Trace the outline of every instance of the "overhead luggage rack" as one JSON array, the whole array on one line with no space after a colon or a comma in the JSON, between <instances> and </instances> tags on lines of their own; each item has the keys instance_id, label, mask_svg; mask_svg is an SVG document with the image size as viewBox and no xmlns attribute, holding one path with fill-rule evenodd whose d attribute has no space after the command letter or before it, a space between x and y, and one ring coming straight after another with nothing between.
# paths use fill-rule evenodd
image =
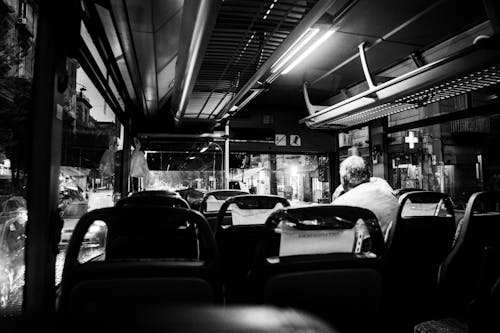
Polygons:
<instances>
[{"instance_id":1,"label":"overhead luggage rack","mask_svg":"<svg viewBox=\"0 0 500 333\"><path fill-rule=\"evenodd\" d=\"M304 85L304 94L307 106L311 115L301 120L309 127L316 129L326 129L352 127L379 118L407 110L414 109L459 95L498 84L500 80L500 54L498 50L482 48L472 46L462 51L428 64L403 75L376 86L369 84L369 89L363 92L331 106L324 106L312 105L309 100L306 85ZM364 68L369 83L370 74Z\"/></svg>"}]
</instances>

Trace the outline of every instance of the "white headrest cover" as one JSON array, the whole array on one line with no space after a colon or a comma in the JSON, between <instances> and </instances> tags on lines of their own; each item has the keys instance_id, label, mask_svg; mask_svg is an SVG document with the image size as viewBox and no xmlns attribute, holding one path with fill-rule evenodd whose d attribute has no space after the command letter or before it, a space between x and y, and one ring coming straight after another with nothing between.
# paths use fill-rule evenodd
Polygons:
<instances>
[{"instance_id":1,"label":"white headrest cover","mask_svg":"<svg viewBox=\"0 0 500 333\"><path fill-rule=\"evenodd\" d=\"M285 222L281 222L281 237L279 255L281 256L334 253L353 253L355 242L355 228L339 230L300 230L290 226Z\"/></svg>"}]
</instances>

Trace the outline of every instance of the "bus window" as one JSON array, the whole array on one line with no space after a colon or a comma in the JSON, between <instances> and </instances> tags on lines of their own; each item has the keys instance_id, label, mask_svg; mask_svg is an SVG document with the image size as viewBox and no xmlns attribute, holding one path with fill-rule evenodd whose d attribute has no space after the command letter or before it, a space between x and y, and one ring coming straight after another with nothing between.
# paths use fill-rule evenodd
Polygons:
<instances>
[{"instance_id":1,"label":"bus window","mask_svg":"<svg viewBox=\"0 0 500 333\"><path fill-rule=\"evenodd\" d=\"M28 178L29 158L31 136L28 132L28 116L31 112L32 106L31 90L34 72L34 61L35 47L32 41L36 39L36 6L30 2L17 6L22 1L9 1L11 7L11 12L0 12L0 156L0 317L20 314L22 308L25 266L24 262L25 246L25 228L28 216L26 196ZM16 17L22 17L24 25L16 25Z\"/></svg>"},{"instance_id":2,"label":"bus window","mask_svg":"<svg viewBox=\"0 0 500 333\"><path fill-rule=\"evenodd\" d=\"M56 260L56 285L60 280L67 246L74 228L81 216L90 210L112 206L119 197L121 192L120 183L121 161L122 155L121 125L114 113L76 60L68 58L67 63L70 73L68 88L65 93L66 97L63 118L62 152L61 159L59 193L59 207L64 223L61 233L61 240L59 244L59 253ZM99 224L90 227L81 248L80 261L86 261L94 258L104 253L106 227Z\"/></svg>"}]
</instances>

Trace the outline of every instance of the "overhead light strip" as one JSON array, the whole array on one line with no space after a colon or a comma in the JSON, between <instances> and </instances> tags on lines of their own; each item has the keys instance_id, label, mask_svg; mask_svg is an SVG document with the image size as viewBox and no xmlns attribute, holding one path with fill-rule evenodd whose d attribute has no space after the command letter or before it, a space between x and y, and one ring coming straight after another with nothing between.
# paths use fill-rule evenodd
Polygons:
<instances>
[{"instance_id":1,"label":"overhead light strip","mask_svg":"<svg viewBox=\"0 0 500 333\"><path fill-rule=\"evenodd\" d=\"M332 35L337 31L333 28L326 32L317 40L303 53L290 64L282 73L282 74L286 74L288 73L294 68L310 54L322 44Z\"/></svg>"},{"instance_id":2,"label":"overhead light strip","mask_svg":"<svg viewBox=\"0 0 500 333\"><path fill-rule=\"evenodd\" d=\"M271 72L274 73L278 72L283 66L291 60L293 56L305 46L320 30L316 28L310 28L304 32L282 56L275 62L271 68Z\"/></svg>"}]
</instances>

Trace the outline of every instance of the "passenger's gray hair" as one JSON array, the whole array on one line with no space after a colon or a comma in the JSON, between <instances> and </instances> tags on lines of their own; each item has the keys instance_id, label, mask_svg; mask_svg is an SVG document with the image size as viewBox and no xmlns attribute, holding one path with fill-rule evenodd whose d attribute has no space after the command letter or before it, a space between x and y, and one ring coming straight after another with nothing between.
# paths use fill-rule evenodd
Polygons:
<instances>
[{"instance_id":1,"label":"passenger's gray hair","mask_svg":"<svg viewBox=\"0 0 500 333\"><path fill-rule=\"evenodd\" d=\"M355 155L356 156L351 156L344 160L340 165L340 171L339 169L341 183L346 191L351 189L362 183L368 182L370 178L370 173L368 167L365 162L363 158Z\"/></svg>"}]
</instances>

